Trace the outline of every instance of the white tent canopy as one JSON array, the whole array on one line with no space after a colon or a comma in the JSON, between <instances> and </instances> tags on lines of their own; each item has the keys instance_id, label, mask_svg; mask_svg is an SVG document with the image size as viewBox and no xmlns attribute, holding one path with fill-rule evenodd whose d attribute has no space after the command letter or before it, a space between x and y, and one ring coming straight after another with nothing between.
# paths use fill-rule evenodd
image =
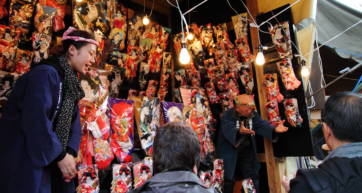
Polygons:
<instances>
[{"instance_id":1,"label":"white tent canopy","mask_svg":"<svg viewBox=\"0 0 362 193\"><path fill-rule=\"evenodd\" d=\"M342 57L347 58L351 57L358 61L362 61L362 13L348 7L333 0L319 0L317 6L316 24L317 28L318 35L317 39L318 43L323 44L327 41L326 45L330 47L335 48L336 52ZM357 24L341 35L330 41L329 40L338 34L344 31L350 27L355 24Z\"/></svg>"}]
</instances>

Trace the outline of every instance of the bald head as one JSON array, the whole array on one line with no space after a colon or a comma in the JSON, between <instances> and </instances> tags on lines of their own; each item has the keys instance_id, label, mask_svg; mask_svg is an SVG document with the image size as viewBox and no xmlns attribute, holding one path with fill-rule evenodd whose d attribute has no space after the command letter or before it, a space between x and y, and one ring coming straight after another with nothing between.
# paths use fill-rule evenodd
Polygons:
<instances>
[{"instance_id":1,"label":"bald head","mask_svg":"<svg viewBox=\"0 0 362 193\"><path fill-rule=\"evenodd\" d=\"M255 105L254 100L252 95L242 94L240 95L239 95L234 99L235 105Z\"/></svg>"},{"instance_id":2,"label":"bald head","mask_svg":"<svg viewBox=\"0 0 362 193\"><path fill-rule=\"evenodd\" d=\"M234 99L235 107L235 111L240 115L246 117L251 117L255 109L255 105L254 100L252 95L243 94L238 96Z\"/></svg>"}]
</instances>

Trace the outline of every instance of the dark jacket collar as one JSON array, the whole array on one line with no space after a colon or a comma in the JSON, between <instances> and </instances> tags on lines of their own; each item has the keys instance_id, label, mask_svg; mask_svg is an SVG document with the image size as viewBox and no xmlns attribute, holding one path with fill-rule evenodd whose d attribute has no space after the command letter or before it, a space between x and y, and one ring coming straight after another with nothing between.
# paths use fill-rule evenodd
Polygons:
<instances>
[{"instance_id":1,"label":"dark jacket collar","mask_svg":"<svg viewBox=\"0 0 362 193\"><path fill-rule=\"evenodd\" d=\"M157 174L154 176L148 181L150 184L155 183L177 183L186 182L195 183L200 185L206 188L197 176L197 175L192 172L188 171L167 171L169 172L164 172Z\"/></svg>"}]
</instances>

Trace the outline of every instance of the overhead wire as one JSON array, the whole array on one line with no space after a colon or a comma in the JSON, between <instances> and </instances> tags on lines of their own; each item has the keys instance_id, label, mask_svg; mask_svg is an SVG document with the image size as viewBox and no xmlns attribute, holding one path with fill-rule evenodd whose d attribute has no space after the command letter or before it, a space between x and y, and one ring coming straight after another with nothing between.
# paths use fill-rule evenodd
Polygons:
<instances>
[{"instance_id":1,"label":"overhead wire","mask_svg":"<svg viewBox=\"0 0 362 193\"><path fill-rule=\"evenodd\" d=\"M153 0L152 5L151 11L149 16L150 18L153 12L155 1L156 0Z\"/></svg>"}]
</instances>

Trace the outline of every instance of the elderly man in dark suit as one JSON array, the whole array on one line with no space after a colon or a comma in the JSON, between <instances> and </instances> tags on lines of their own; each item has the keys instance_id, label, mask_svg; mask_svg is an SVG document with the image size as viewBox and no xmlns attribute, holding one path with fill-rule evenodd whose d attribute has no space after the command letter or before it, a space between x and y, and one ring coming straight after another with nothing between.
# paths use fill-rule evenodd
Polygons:
<instances>
[{"instance_id":1,"label":"elderly man in dark suit","mask_svg":"<svg viewBox=\"0 0 362 193\"><path fill-rule=\"evenodd\" d=\"M282 123L276 127L273 126L266 121L261 119L255 110L255 104L252 95L241 94L234 101L234 108L230 109L223 114L221 120L221 129L218 135L218 143L216 149L219 156L224 160L225 174L225 178L224 193L232 193L235 180L240 180L251 179L256 189L258 189L258 176L259 164L256 155L255 133L270 139L275 139L275 133L280 133L285 132L289 129L282 124Z\"/></svg>"}]
</instances>

